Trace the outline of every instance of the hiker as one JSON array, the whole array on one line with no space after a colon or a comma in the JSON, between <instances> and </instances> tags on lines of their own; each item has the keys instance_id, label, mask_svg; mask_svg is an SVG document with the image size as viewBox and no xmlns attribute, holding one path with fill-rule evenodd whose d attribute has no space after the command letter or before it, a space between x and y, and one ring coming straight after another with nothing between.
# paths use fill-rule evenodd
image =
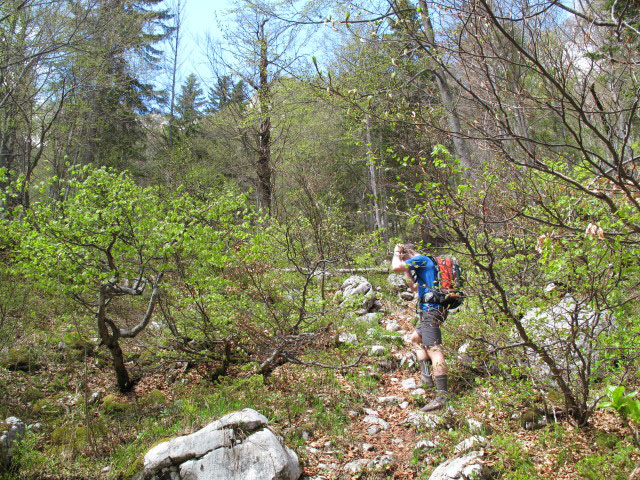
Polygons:
<instances>
[{"instance_id":1,"label":"hiker","mask_svg":"<svg viewBox=\"0 0 640 480\"><path fill-rule=\"evenodd\" d=\"M438 303L429 303L430 289L434 288L434 283L437 278L437 270L434 261L429 257L418 253L414 245L410 244L396 244L392 264L393 271L397 273L403 272L412 290L418 293L417 307L418 317L418 324L411 336L411 341L415 346L421 374L421 381L426 389L433 389L435 378L436 397L420 410L426 412L443 408L448 398L447 372L444 355L441 346L442 340L440 326L446 318L449 309ZM432 363L434 379L432 378L428 362Z\"/></svg>"}]
</instances>

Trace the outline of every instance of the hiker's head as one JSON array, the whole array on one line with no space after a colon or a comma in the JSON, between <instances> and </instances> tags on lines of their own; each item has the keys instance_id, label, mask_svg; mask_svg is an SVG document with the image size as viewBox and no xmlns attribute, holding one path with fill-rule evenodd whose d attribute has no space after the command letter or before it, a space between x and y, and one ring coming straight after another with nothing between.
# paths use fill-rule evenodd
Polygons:
<instances>
[{"instance_id":1,"label":"hiker's head","mask_svg":"<svg viewBox=\"0 0 640 480\"><path fill-rule=\"evenodd\" d=\"M413 257L417 255L417 252L415 244L410 243L400 244L401 248L401 256L403 260L405 260Z\"/></svg>"}]
</instances>

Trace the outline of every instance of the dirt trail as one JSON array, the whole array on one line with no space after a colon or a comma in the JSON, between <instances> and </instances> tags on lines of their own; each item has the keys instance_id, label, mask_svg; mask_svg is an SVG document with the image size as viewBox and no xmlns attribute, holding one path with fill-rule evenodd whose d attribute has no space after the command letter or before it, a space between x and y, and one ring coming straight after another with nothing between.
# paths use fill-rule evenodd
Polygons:
<instances>
[{"instance_id":1,"label":"dirt trail","mask_svg":"<svg viewBox=\"0 0 640 480\"><path fill-rule=\"evenodd\" d=\"M380 363L386 372L382 373L376 391L366 396L364 411L352 413L349 436L355 439L349 450L344 452L341 461L337 460L336 452L328 442L328 437L323 437L309 443L310 451L306 470L309 477L332 478L379 478L412 479L418 477L418 468L411 463L416 443L424 437L411 425L406 422L408 415L418 409L411 389L403 388L402 382L412 378L415 382L415 388L421 387L418 369L401 366L399 356L411 358L412 349L406 338L413 330L412 313L404 309L386 314L381 321L383 326L392 321L397 322L405 339L402 346L393 345L392 359L381 358ZM374 468L368 467L367 472L373 470L378 472L359 477L358 473L350 472L349 464L360 459L370 461L379 460ZM375 415L373 411L377 412L377 416L387 424L380 422L380 431L376 432L372 427ZM388 398L383 402L384 397L399 397L392 400ZM429 397L434 395L427 392Z\"/></svg>"}]
</instances>

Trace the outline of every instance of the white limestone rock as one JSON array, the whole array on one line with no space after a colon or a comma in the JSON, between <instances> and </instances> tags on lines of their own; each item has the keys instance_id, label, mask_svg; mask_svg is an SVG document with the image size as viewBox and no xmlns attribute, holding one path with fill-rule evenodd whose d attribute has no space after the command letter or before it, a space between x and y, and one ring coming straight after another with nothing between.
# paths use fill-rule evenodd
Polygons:
<instances>
[{"instance_id":1,"label":"white limestone rock","mask_svg":"<svg viewBox=\"0 0 640 480\"><path fill-rule=\"evenodd\" d=\"M375 345L371 347L371 354L375 356L381 356L385 354L386 350L387 349L383 346L379 345Z\"/></svg>"},{"instance_id":2,"label":"white limestone rock","mask_svg":"<svg viewBox=\"0 0 640 480\"><path fill-rule=\"evenodd\" d=\"M353 345L357 344L358 343L358 339L356 334L351 333L347 332L344 332L339 334L338 339L338 343L342 344Z\"/></svg>"},{"instance_id":3,"label":"white limestone rock","mask_svg":"<svg viewBox=\"0 0 640 480\"><path fill-rule=\"evenodd\" d=\"M8 467L15 452L16 444L24 437L26 430L26 424L16 417L8 417L4 422L3 430L0 434L0 472L3 467Z\"/></svg>"},{"instance_id":4,"label":"white limestone rock","mask_svg":"<svg viewBox=\"0 0 640 480\"><path fill-rule=\"evenodd\" d=\"M407 301L411 301L414 299L414 295L412 292L404 291L405 292L401 292L399 296L400 296L401 299Z\"/></svg>"},{"instance_id":5,"label":"white limestone rock","mask_svg":"<svg viewBox=\"0 0 640 480\"><path fill-rule=\"evenodd\" d=\"M348 463L344 465L343 470L348 473L353 475L359 473L366 468L369 463L369 459L359 459Z\"/></svg>"},{"instance_id":6,"label":"white limestone rock","mask_svg":"<svg viewBox=\"0 0 640 480\"><path fill-rule=\"evenodd\" d=\"M418 387L417 386L415 379L411 377L406 379L402 381L401 385L404 390L414 390Z\"/></svg>"},{"instance_id":7,"label":"white limestone rock","mask_svg":"<svg viewBox=\"0 0 640 480\"><path fill-rule=\"evenodd\" d=\"M387 277L387 281L389 284L393 293L399 293L407 289L407 283L404 275L394 274L396 273L392 273Z\"/></svg>"},{"instance_id":8,"label":"white limestone rock","mask_svg":"<svg viewBox=\"0 0 640 480\"><path fill-rule=\"evenodd\" d=\"M480 445L484 445L488 443L487 439L482 436L477 435L466 439L458 443L454 448L454 453L458 454L466 452Z\"/></svg>"},{"instance_id":9,"label":"white limestone rock","mask_svg":"<svg viewBox=\"0 0 640 480\"><path fill-rule=\"evenodd\" d=\"M466 455L447 460L436 468L432 473L428 480L466 480L471 479L480 480L484 480L488 478L488 470L485 466L480 453L478 452L471 452Z\"/></svg>"},{"instance_id":10,"label":"white limestone rock","mask_svg":"<svg viewBox=\"0 0 640 480\"><path fill-rule=\"evenodd\" d=\"M389 428L389 424L383 419L377 416L373 415L368 415L363 418L364 423L370 423L368 424L378 425L381 429L386 430Z\"/></svg>"},{"instance_id":11,"label":"white limestone rock","mask_svg":"<svg viewBox=\"0 0 640 480\"><path fill-rule=\"evenodd\" d=\"M433 413L428 413L417 411L409 414L405 422L413 425L419 428L436 429L443 425L443 420L440 416Z\"/></svg>"},{"instance_id":12,"label":"white limestone rock","mask_svg":"<svg viewBox=\"0 0 640 480\"><path fill-rule=\"evenodd\" d=\"M144 468L138 478L146 480L156 480L167 478L178 480L202 480L213 478L224 480L296 480L302 475L297 456L292 450L282 444L281 439L266 427L268 422L264 416L250 408L224 416L196 432L164 442L154 447L144 456Z\"/></svg>"},{"instance_id":13,"label":"white limestone rock","mask_svg":"<svg viewBox=\"0 0 640 480\"><path fill-rule=\"evenodd\" d=\"M342 292L342 301L341 306L347 306L355 301L356 308L364 310L364 313L368 312L374 305L376 298L376 292L369 281L360 276L355 275L348 278L343 282L341 290Z\"/></svg>"},{"instance_id":14,"label":"white limestone rock","mask_svg":"<svg viewBox=\"0 0 640 480\"><path fill-rule=\"evenodd\" d=\"M400 330L400 326L397 322L392 320L392 321L387 322L386 327L385 327L387 331L392 332L396 332Z\"/></svg>"}]
</instances>

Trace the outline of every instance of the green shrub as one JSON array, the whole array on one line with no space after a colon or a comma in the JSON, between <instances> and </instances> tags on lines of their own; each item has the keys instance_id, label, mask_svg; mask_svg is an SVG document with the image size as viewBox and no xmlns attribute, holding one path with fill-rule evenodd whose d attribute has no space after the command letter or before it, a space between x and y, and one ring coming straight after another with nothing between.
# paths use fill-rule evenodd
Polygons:
<instances>
[{"instance_id":1,"label":"green shrub","mask_svg":"<svg viewBox=\"0 0 640 480\"><path fill-rule=\"evenodd\" d=\"M44 398L45 396L42 392L42 391L34 387L30 387L25 390L25 391L23 395L23 399L27 402L32 402L40 400Z\"/></svg>"},{"instance_id":2,"label":"green shrub","mask_svg":"<svg viewBox=\"0 0 640 480\"><path fill-rule=\"evenodd\" d=\"M612 480L628 480L630 474L635 467L633 459L637 452L631 445L618 445L610 451L603 453L591 455L580 460L576 464L576 469L582 478L590 480L599 480L603 479Z\"/></svg>"}]
</instances>

